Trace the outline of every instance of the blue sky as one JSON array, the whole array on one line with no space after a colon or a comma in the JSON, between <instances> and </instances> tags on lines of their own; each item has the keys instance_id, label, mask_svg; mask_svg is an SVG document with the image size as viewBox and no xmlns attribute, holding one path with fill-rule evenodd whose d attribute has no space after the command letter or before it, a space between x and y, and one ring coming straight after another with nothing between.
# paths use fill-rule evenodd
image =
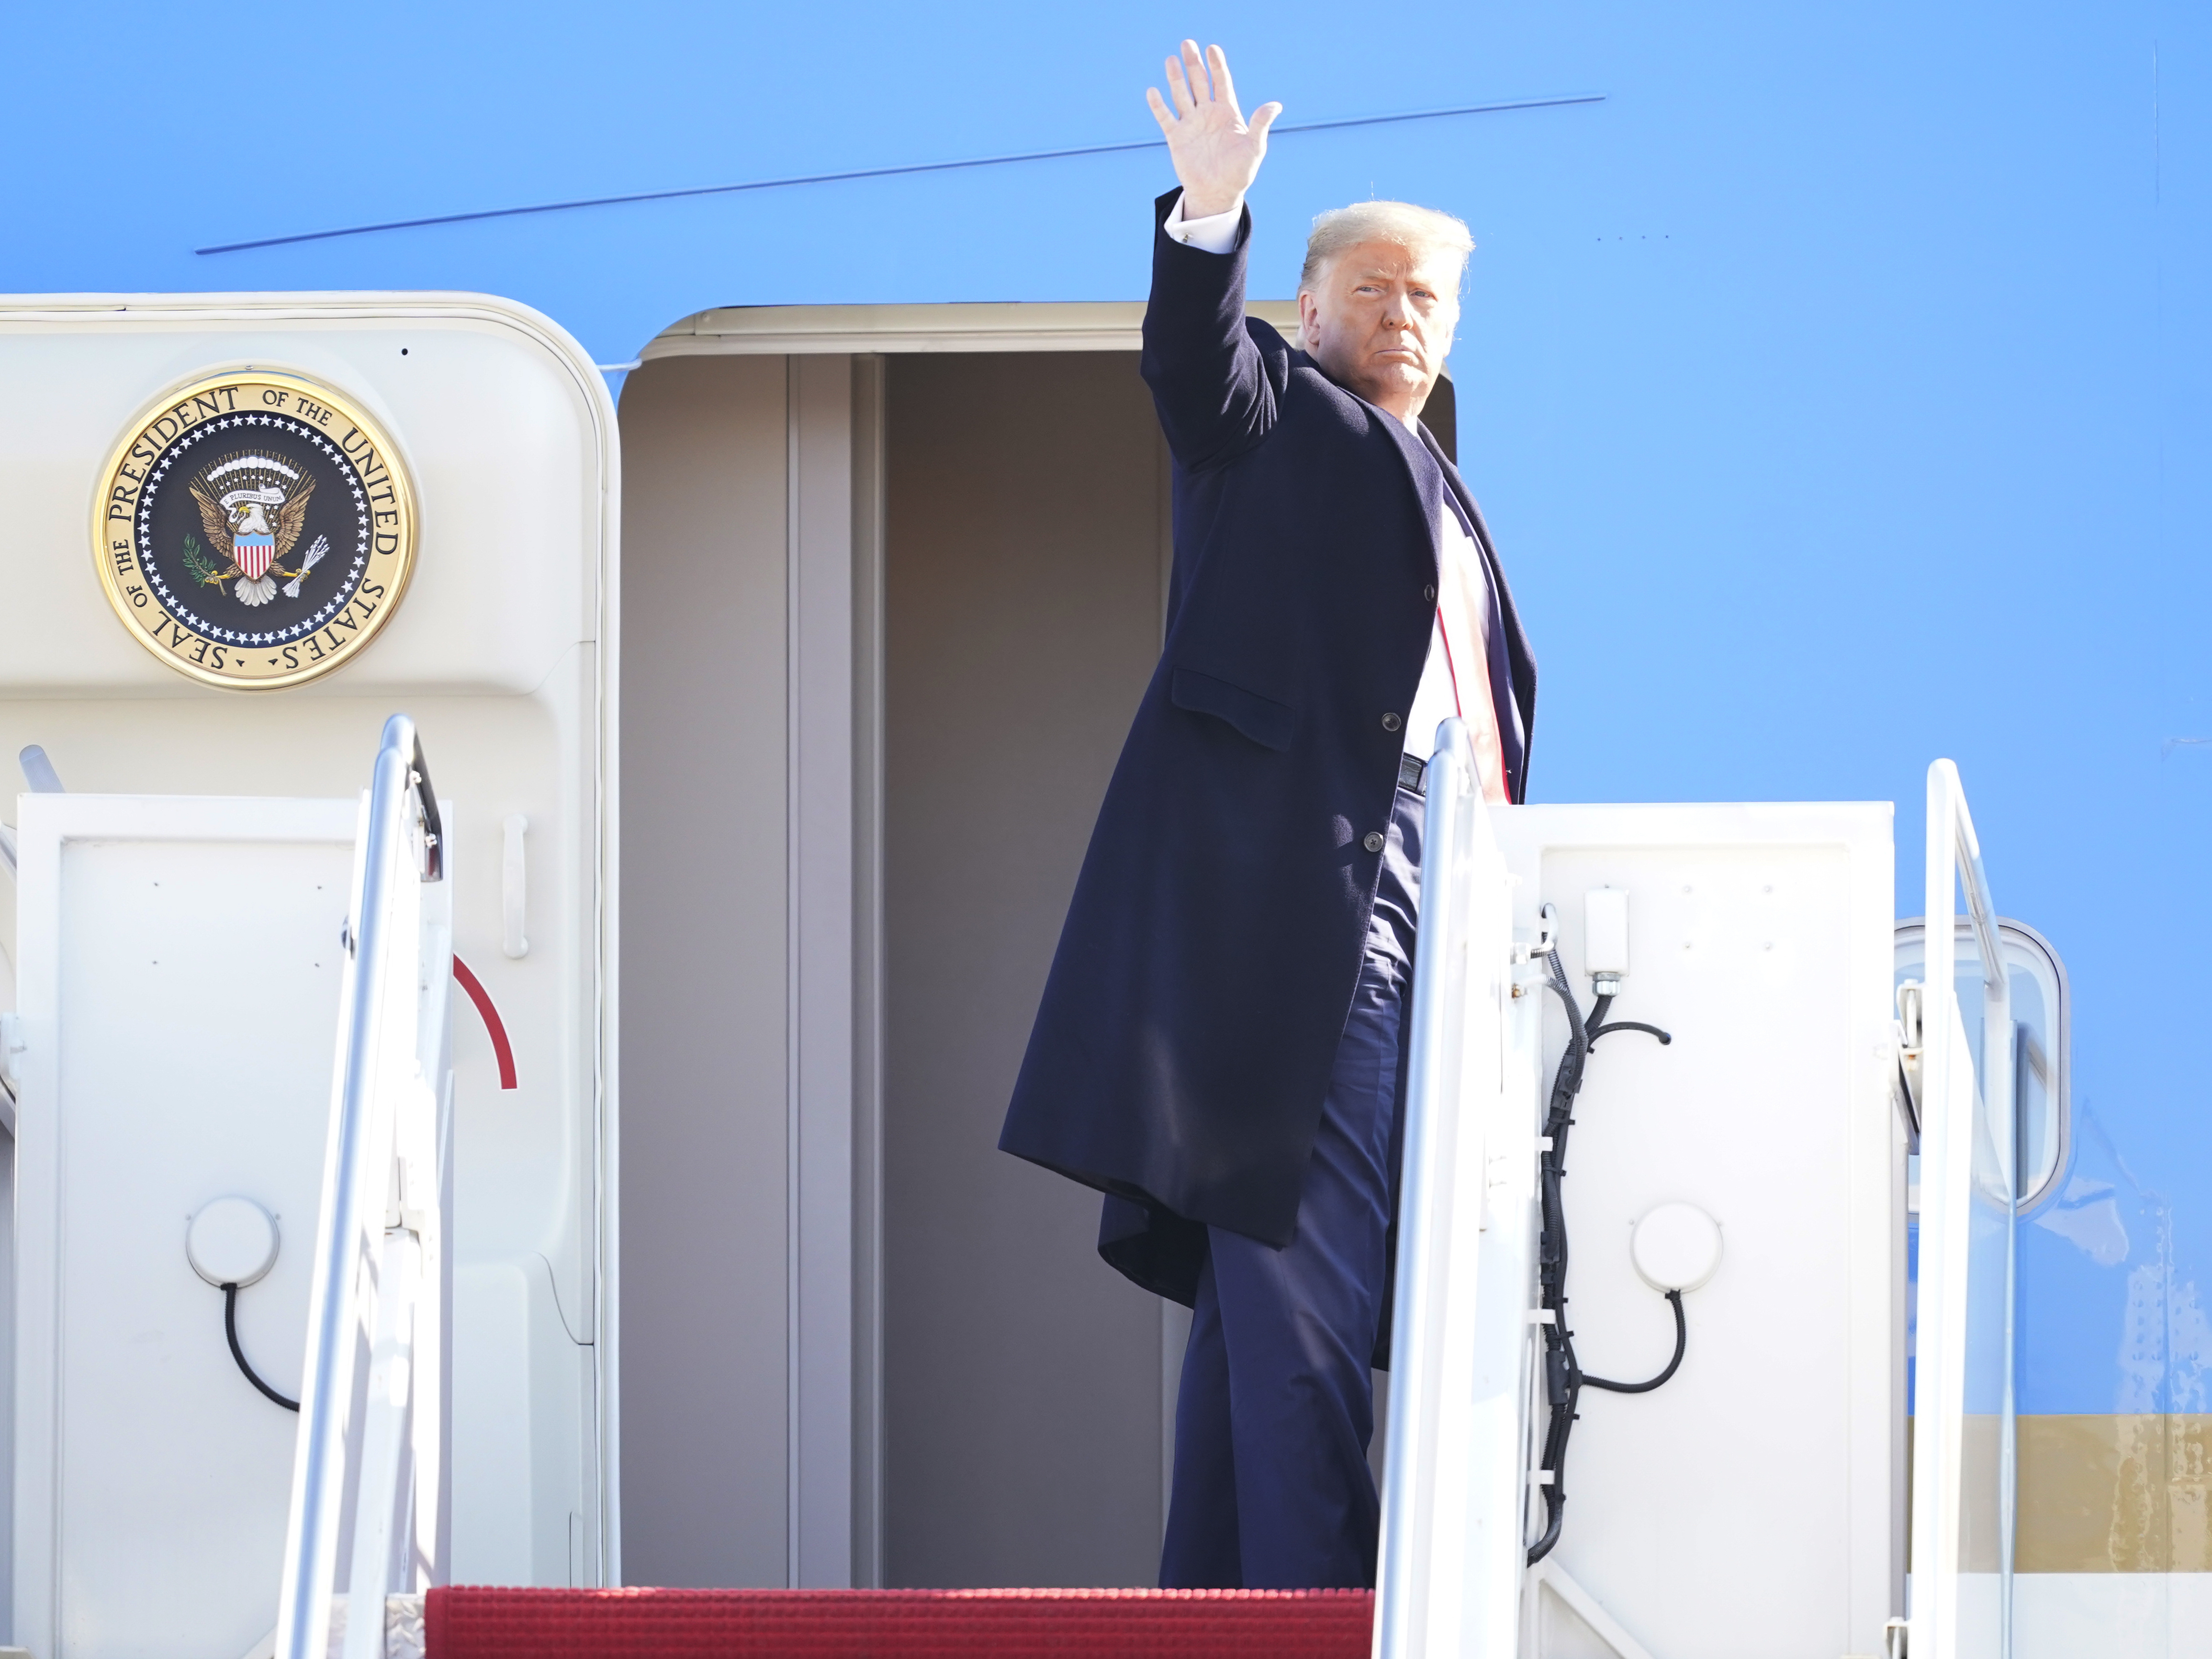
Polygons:
<instances>
[{"instance_id":1,"label":"blue sky","mask_svg":"<svg viewBox=\"0 0 2212 1659\"><path fill-rule=\"evenodd\" d=\"M1282 137L1255 195L1256 289L1287 295L1311 213L1370 193L1423 200L1466 217L1479 239L1459 348L1462 461L1497 529L1544 672L1532 778L1539 799L1882 798L1899 802L1900 913L1917 912L1922 775L1938 753L1960 764L2002 906L2042 928L2067 957L2075 992L2075 1088L2132 1169L2172 1172L2172 1283L2212 1264L2212 1117L2191 998L2212 908L2204 850L2212 756L2204 648L2212 257L2212 21L2169 0L2070 4L1411 3L1376 15L1291 0L1271 5L1015 5L173 7L15 8L0 97L0 286L15 291L410 288L489 289L545 309L605 362L625 361L667 322L713 304L1141 298L1149 198L1170 180L1157 152L531 216L204 258L208 242L538 201L1146 137L1142 89L1183 33L1226 44L1249 104L1274 97L1292 122L1581 92L1603 104ZM2031 1322L2028 1409L2113 1410L2105 1324L2042 1351ZM2028 1270L2118 1329L2135 1261L2102 1267L2046 1229Z\"/></svg>"}]
</instances>

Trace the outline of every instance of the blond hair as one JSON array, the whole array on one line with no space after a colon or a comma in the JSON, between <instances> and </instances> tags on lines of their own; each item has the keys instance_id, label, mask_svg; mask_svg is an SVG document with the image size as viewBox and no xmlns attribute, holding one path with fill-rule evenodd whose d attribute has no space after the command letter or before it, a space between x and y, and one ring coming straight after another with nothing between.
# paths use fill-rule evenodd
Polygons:
<instances>
[{"instance_id":1,"label":"blond hair","mask_svg":"<svg viewBox=\"0 0 2212 1659\"><path fill-rule=\"evenodd\" d=\"M1326 211L1316 216L1299 283L1300 292L1315 289L1327 267L1346 249L1365 242L1382 241L1400 245L1413 253L1447 252L1455 256L1455 294L1474 243L1468 227L1458 218L1438 210L1397 201L1372 200Z\"/></svg>"}]
</instances>

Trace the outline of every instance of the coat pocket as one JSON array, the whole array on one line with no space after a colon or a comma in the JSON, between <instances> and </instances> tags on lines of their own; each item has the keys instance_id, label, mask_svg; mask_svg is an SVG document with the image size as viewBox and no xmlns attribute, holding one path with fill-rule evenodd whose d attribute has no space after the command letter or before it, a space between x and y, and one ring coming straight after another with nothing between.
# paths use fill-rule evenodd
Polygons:
<instances>
[{"instance_id":1,"label":"coat pocket","mask_svg":"<svg viewBox=\"0 0 2212 1659\"><path fill-rule=\"evenodd\" d=\"M1170 700L1177 708L1222 720L1254 743L1279 752L1289 750L1295 724L1295 710L1291 707L1198 671L1178 667L1171 672Z\"/></svg>"}]
</instances>

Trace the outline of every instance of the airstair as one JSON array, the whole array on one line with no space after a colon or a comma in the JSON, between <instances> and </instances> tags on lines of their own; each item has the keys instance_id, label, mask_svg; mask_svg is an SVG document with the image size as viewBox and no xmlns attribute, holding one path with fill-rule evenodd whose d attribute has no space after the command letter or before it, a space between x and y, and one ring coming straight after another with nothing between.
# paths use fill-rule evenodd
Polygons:
<instances>
[{"instance_id":1,"label":"airstair","mask_svg":"<svg viewBox=\"0 0 2212 1659\"><path fill-rule=\"evenodd\" d=\"M1523 1659L1820 1653L2009 1659L2015 1459L2012 1364L2017 1140L2014 1028L1996 910L1956 767L1938 760L1928 773L1924 974L1888 1010L1887 830L1850 806L1484 808L1461 733L1446 726L1431 776L1422 955L1415 992L1376 1655L1381 1659ZM1572 1345L1632 1310L1601 1282L1610 1251L1668 1299L1686 1336L1658 1377L1626 1388L1582 1373ZM1905 1395L1905 1167L1919 1151L1918 1347L1908 1446ZM1674 1037L1661 1053L1590 1042L1614 996ZM1550 1278L1571 1216L1579 1243L1571 1302ZM1722 1109L1703 1117L1668 1094L1676 1066ZM1552 1139L1577 1121L1577 1181L1560 1183ZM1962 1019L1957 982L1980 980L1978 1053ZM1672 1224L1707 1206L1725 1248ZM1539 1075L1589 1083L1579 1107L1554 1081L1547 1118ZM1607 1068L1628 1066L1633 1091L1603 1092ZM1570 1471L1563 1431L1589 1417Z\"/></svg>"},{"instance_id":2,"label":"airstair","mask_svg":"<svg viewBox=\"0 0 2212 1659\"><path fill-rule=\"evenodd\" d=\"M283 1534L274 1626L247 1659L485 1659L504 1655L1247 1654L1339 1659L1670 1659L1795 1651L1967 1659L2011 1654L2013 1030L1990 889L1955 768L1929 769L1925 978L1891 999L1892 841L1886 805L1485 807L1463 728L1448 721L1430 771L1423 947L1414 988L1378 1592L562 1590L449 1587L452 1122L453 891L444 815L412 720L392 717L359 805L68 796L52 785L27 799L20 839L25 960L64 964L25 976L23 1097L52 1100L71 972L61 945L64 849L107 848L71 878L72 926L119 903L207 904L161 882L227 891L226 848L289 866L304 912L350 859L331 963L339 1010L317 1200L299 1219L309 1320L296 1402L260 1373L240 1334L240 1303L281 1258L278 1216L208 1205L190 1228L190 1266L221 1295L235 1369L297 1420L281 1450L266 1415L235 1437ZM114 1335L138 1313L103 1303L97 1237L159 1197L162 1164L195 1156L188 1133L101 1167L112 1194L71 1187L72 1136L100 1132L89 1103L82 1121L18 1124L19 1375L14 1638L33 1656L124 1651L82 1613L208 1623L270 1596L227 1565L250 1553L194 1534L190 1467L150 1480L143 1461L221 1413L264 1408L228 1374L188 1379L177 1400L131 1392ZM124 1514L173 1535L191 1571L157 1598L101 1594ZM1909 1563L1905 1507L1905 1160L1921 1155L1919 1297ZM1954 987L1983 969L1977 1053ZM112 1388L86 1386L87 1356L115 1368Z\"/></svg>"}]
</instances>

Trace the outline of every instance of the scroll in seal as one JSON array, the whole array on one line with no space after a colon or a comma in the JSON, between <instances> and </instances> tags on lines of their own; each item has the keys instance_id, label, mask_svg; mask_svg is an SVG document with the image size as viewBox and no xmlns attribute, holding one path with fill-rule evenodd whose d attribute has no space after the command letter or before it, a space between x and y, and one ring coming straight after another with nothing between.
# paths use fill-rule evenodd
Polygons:
<instances>
[{"instance_id":1,"label":"scroll in seal","mask_svg":"<svg viewBox=\"0 0 2212 1659\"><path fill-rule=\"evenodd\" d=\"M170 391L128 428L105 471L95 508L94 547L100 576L111 605L138 641L180 673L204 683L243 690L276 690L317 678L353 659L384 626L404 591L415 562L416 501L403 463L386 433L343 392L291 372L252 369L210 374Z\"/></svg>"}]
</instances>

